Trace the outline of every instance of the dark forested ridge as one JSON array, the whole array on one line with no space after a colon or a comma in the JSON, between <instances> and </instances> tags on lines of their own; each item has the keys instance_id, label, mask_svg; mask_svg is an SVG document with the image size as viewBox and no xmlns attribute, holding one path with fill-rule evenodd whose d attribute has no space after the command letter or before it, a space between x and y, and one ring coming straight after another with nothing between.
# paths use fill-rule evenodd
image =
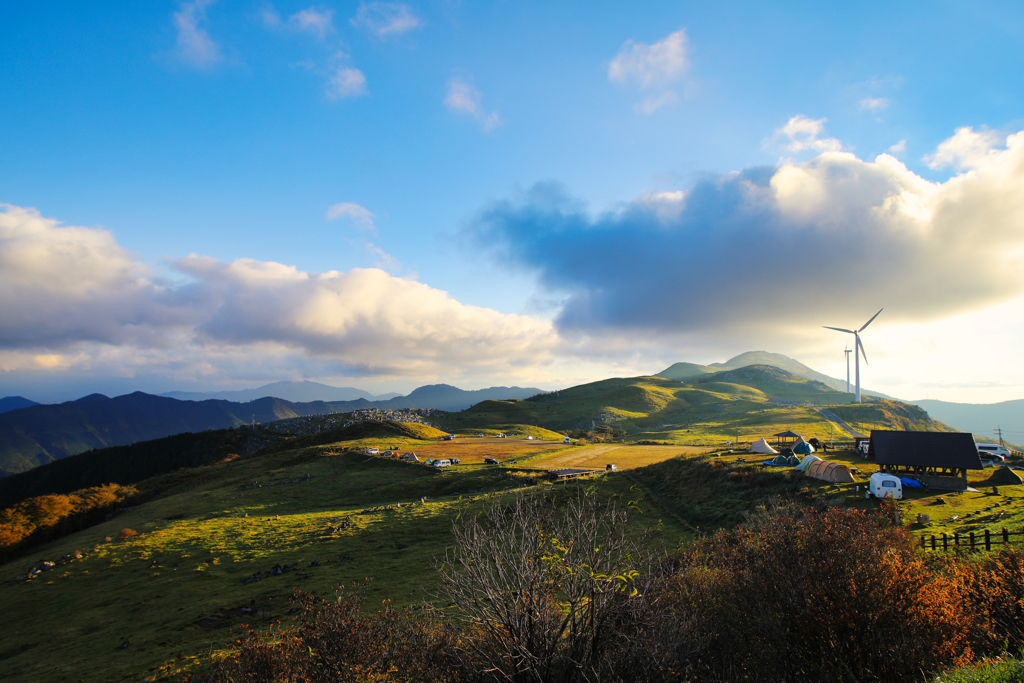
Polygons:
<instances>
[{"instance_id":1,"label":"dark forested ridge","mask_svg":"<svg viewBox=\"0 0 1024 683\"><path fill-rule=\"evenodd\" d=\"M345 412L372 407L383 409L430 408L453 411L465 409L477 402L495 398L524 398L539 392L536 388L498 387L468 392L449 385L432 385L418 388L407 396L374 402L361 399L350 401L296 403L268 396L245 404L222 400L185 401L137 392L114 398L94 394L78 400L55 405L36 405L0 414L0 478L93 449L130 444L188 432L196 432L311 415Z\"/></svg>"}]
</instances>

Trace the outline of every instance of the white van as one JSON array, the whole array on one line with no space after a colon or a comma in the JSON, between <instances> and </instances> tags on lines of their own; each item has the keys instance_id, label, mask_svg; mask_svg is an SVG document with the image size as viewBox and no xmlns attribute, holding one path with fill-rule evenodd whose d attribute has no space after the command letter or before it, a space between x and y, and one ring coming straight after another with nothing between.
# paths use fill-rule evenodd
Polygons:
<instances>
[{"instance_id":1,"label":"white van","mask_svg":"<svg viewBox=\"0 0 1024 683\"><path fill-rule=\"evenodd\" d=\"M897 499L902 499L902 484L899 477L889 474L880 472L876 472L870 476L866 497L882 498L889 496Z\"/></svg>"},{"instance_id":2,"label":"white van","mask_svg":"<svg viewBox=\"0 0 1024 683\"><path fill-rule=\"evenodd\" d=\"M448 459L440 459L432 461L432 466L436 468L442 468L451 467L451 461Z\"/></svg>"},{"instance_id":3,"label":"white van","mask_svg":"<svg viewBox=\"0 0 1024 683\"><path fill-rule=\"evenodd\" d=\"M567 436L564 436L563 439L563 443L566 444L571 444L571 438Z\"/></svg>"},{"instance_id":4,"label":"white van","mask_svg":"<svg viewBox=\"0 0 1024 683\"><path fill-rule=\"evenodd\" d=\"M981 443L977 443L976 446L981 457L1002 461L1011 456L1011 452L1006 448L998 444Z\"/></svg>"}]
</instances>

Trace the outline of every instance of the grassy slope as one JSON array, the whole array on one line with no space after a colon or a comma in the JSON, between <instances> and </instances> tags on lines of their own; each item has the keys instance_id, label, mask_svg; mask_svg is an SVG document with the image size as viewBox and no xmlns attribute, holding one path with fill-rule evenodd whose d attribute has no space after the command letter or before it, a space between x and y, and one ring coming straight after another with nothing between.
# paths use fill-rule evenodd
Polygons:
<instances>
[{"instance_id":1,"label":"grassy slope","mask_svg":"<svg viewBox=\"0 0 1024 683\"><path fill-rule=\"evenodd\" d=\"M0 675L20 670L27 680L123 680L143 671L155 676L161 663L181 653L189 657L222 645L239 623L268 624L261 616L218 617L223 611L254 605L270 620L287 617L287 599L296 585L328 598L339 584L358 586L370 576L369 605L388 597L402 603L426 599L432 590L434 562L447 545L452 521L464 507L483 504L488 496L535 481L535 477L499 467L470 466L444 471L341 451L349 442L273 452L254 457L169 473L143 483L141 488L166 494L105 523L55 542L4 568L6 580L45 560L56 560L77 550L85 555L33 580L0 584L0 613L5 614L5 627L0 633ZM295 564L298 570L246 585L242 579L278 564ZM605 492L627 494L631 482L614 476L598 484ZM684 531L666 518L667 542L675 543ZM354 527L333 532L328 529L347 517ZM117 541L118 532L128 527L141 535ZM641 523L655 523L662 516L651 509ZM316 559L322 566L308 567Z\"/></svg>"}]
</instances>

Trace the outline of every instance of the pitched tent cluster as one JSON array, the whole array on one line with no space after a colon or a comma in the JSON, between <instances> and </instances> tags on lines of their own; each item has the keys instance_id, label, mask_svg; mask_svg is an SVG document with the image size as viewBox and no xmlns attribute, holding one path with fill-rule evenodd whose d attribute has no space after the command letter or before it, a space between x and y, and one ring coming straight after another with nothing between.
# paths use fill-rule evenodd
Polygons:
<instances>
[{"instance_id":1,"label":"pitched tent cluster","mask_svg":"<svg viewBox=\"0 0 1024 683\"><path fill-rule=\"evenodd\" d=\"M854 483L856 481L848 467L842 464L818 459L807 466L805 471L806 475L824 481L831 483Z\"/></svg>"}]
</instances>

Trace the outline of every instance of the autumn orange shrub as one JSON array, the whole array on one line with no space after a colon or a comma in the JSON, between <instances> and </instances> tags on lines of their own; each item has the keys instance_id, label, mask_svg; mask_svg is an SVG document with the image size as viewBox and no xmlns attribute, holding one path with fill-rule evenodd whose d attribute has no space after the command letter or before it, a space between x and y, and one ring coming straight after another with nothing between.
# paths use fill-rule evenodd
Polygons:
<instances>
[{"instance_id":1,"label":"autumn orange shrub","mask_svg":"<svg viewBox=\"0 0 1024 683\"><path fill-rule=\"evenodd\" d=\"M972 646L983 627L983 617L970 599L972 572L959 564L950 572L933 572L915 552L912 536L886 516L848 509L828 508L822 511L789 509L761 515L745 528L719 533L698 543L676 558L678 571L675 582L680 600L693 607L701 652L693 661L694 670L713 680L902 681L943 666L969 662L973 656Z\"/></svg>"},{"instance_id":2,"label":"autumn orange shrub","mask_svg":"<svg viewBox=\"0 0 1024 683\"><path fill-rule=\"evenodd\" d=\"M27 499L0 511L0 561L7 561L34 544L80 530L98 521L118 504L139 493L134 487L109 484L76 491L68 495L58 494L39 496Z\"/></svg>"}]
</instances>

